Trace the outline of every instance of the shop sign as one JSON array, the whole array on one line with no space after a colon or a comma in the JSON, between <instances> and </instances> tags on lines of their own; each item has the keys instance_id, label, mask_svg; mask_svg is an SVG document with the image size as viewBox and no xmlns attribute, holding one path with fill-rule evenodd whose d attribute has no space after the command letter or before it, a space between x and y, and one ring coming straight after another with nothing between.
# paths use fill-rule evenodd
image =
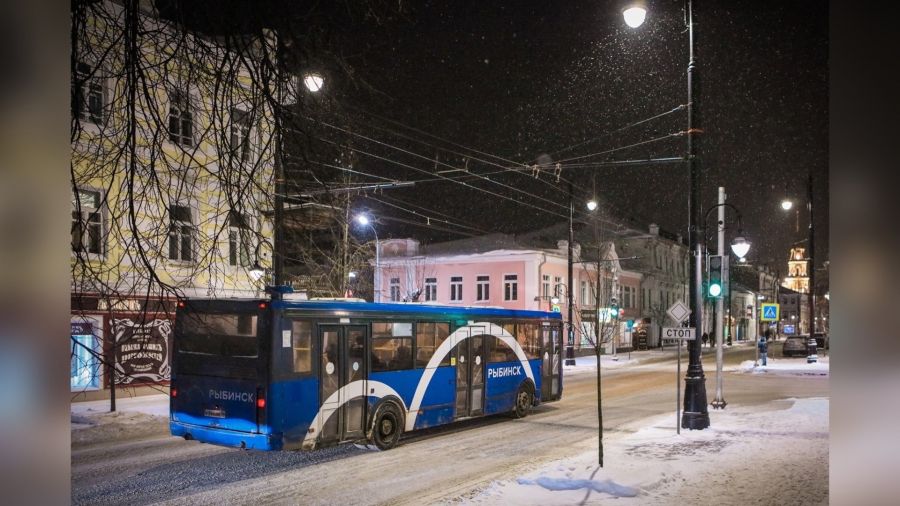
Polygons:
<instances>
[{"instance_id":1,"label":"shop sign","mask_svg":"<svg viewBox=\"0 0 900 506\"><path fill-rule=\"evenodd\" d=\"M131 319L113 319L112 324L116 344L115 353L115 366L119 376L117 383L126 384L138 382L156 382L168 380L170 376L170 366L169 345L172 328L170 320L156 319L146 322L136 322Z\"/></svg>"}]
</instances>

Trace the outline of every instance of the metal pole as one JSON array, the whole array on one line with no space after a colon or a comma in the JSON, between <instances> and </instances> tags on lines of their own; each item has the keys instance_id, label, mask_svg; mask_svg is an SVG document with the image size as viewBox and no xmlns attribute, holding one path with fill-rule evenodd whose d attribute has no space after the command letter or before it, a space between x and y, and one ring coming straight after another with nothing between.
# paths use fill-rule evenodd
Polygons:
<instances>
[{"instance_id":1,"label":"metal pole","mask_svg":"<svg viewBox=\"0 0 900 506\"><path fill-rule=\"evenodd\" d=\"M676 430L677 434L680 434L680 421L681 417L680 413L681 399L681 390L680 386L681 372L681 343L679 342L677 346L677 359L676 382Z\"/></svg>"},{"instance_id":2,"label":"metal pole","mask_svg":"<svg viewBox=\"0 0 900 506\"><path fill-rule=\"evenodd\" d=\"M276 93L277 97L273 115L274 122L273 126L275 139L274 154L275 187L274 208L274 214L273 263L273 285L278 286L284 282L284 263L283 259L284 245L284 198L286 190L285 185L285 178L282 160L282 153L283 135L281 107L284 99L282 81L281 62L280 58L276 65ZM276 43L281 44L280 37Z\"/></svg>"},{"instance_id":3,"label":"metal pole","mask_svg":"<svg viewBox=\"0 0 900 506\"><path fill-rule=\"evenodd\" d=\"M695 136L700 130L695 128L694 123L695 119L699 120L698 107L699 94L695 93L697 60L694 49L695 45L695 38L691 0L686 0L687 24L689 39L689 61L687 69L688 94L687 101L687 167L690 185L689 212L689 241L694 257L691 267L690 286L690 306L691 310L689 326L699 328L702 321L702 289L701 270L703 240L700 207L700 166L696 151L699 143ZM700 342L695 339L688 344L689 362L685 380L684 410L681 422L682 428L695 429L706 429L709 425L705 385L705 376L701 365Z\"/></svg>"},{"instance_id":4,"label":"metal pole","mask_svg":"<svg viewBox=\"0 0 900 506\"><path fill-rule=\"evenodd\" d=\"M716 389L715 398L712 403L713 409L723 409L726 405L723 394L723 379L722 375L723 363L723 351L724 331L723 324L724 316L723 297L718 297L715 302L716 312ZM723 276L723 287L729 287L724 274L724 269L727 258L725 251L725 205L726 196L724 187L718 187L718 222L717 227L718 233L717 254L722 256Z\"/></svg>"},{"instance_id":5,"label":"metal pole","mask_svg":"<svg viewBox=\"0 0 900 506\"><path fill-rule=\"evenodd\" d=\"M809 279L808 295L809 327L808 353L807 362L814 363L818 361L817 352L817 344L815 338L815 262L814 224L813 205L813 184L812 171L810 168L808 179L808 203L809 225Z\"/></svg>"},{"instance_id":6,"label":"metal pole","mask_svg":"<svg viewBox=\"0 0 900 506\"><path fill-rule=\"evenodd\" d=\"M375 271L373 278L373 283L375 284L374 293L375 302L381 302L381 288L380 255L380 242L378 238L377 232L374 226L370 224L376 239L375 244L376 248Z\"/></svg>"},{"instance_id":7,"label":"metal pole","mask_svg":"<svg viewBox=\"0 0 900 506\"><path fill-rule=\"evenodd\" d=\"M567 330L567 340L565 364L575 366L574 349L573 307L573 291L572 287L573 279L573 255L574 231L573 227L574 215L573 184L569 180L568 187L569 213L568 222L567 268L567 317L568 321Z\"/></svg>"}]
</instances>

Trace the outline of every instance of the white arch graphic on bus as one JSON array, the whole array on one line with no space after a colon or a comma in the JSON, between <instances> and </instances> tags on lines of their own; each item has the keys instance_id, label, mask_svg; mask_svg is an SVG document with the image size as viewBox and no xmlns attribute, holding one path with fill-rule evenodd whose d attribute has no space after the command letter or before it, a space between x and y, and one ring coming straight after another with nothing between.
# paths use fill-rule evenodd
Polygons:
<instances>
[{"instance_id":1,"label":"white arch graphic on bus","mask_svg":"<svg viewBox=\"0 0 900 506\"><path fill-rule=\"evenodd\" d=\"M359 380L349 383L333 393L328 397L310 423L310 427L319 430L320 420L322 425L345 403L359 396L346 398L347 393L367 392L361 396L381 398L390 395L397 397L404 406L402 406L406 413L406 432L414 429L419 408L437 367L456 345L473 335L491 335L501 340L514 351L527 377L536 385L535 379L526 355L515 338L499 325L486 322L476 322L457 329L436 349L417 385L411 404L407 407L401 397L393 388L382 382L371 380ZM318 432L307 432L302 444L304 448L312 446L318 436ZM323 407L335 402L344 396L344 402L328 408L328 412L323 419Z\"/></svg>"},{"instance_id":2,"label":"white arch graphic on bus","mask_svg":"<svg viewBox=\"0 0 900 506\"><path fill-rule=\"evenodd\" d=\"M404 406L403 409L407 409L401 397L393 388L382 382L371 380L356 380L344 386L330 395L319 409L317 413L311 422L310 427L320 431L319 422L323 427L326 421L347 402L361 395L355 395L350 398L346 398L348 393L365 392L370 392L361 396L381 398L391 395L396 396ZM307 432L302 444L303 448L312 445L318 433ZM329 407L326 416L322 418L324 406L335 404L334 407ZM342 403L336 404L338 400L343 397L345 399Z\"/></svg>"},{"instance_id":3,"label":"white arch graphic on bus","mask_svg":"<svg viewBox=\"0 0 900 506\"><path fill-rule=\"evenodd\" d=\"M474 335L493 335L508 345L514 352L522 365L526 375L536 385L532 371L526 355L517 341L511 334L500 326L493 323L483 322L475 322L459 328L451 334L444 341L437 349L427 365L423 375L420 379L408 410L406 421L406 432L414 429L418 411L436 369L441 362L457 344Z\"/></svg>"}]
</instances>

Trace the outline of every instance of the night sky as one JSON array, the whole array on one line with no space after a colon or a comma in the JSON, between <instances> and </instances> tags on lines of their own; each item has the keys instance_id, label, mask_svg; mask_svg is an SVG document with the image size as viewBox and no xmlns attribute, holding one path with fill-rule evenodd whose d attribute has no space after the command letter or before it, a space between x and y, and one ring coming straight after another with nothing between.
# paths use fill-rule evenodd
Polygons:
<instances>
[{"instance_id":1,"label":"night sky","mask_svg":"<svg viewBox=\"0 0 900 506\"><path fill-rule=\"evenodd\" d=\"M378 182L375 176L420 183L353 200L355 208L376 214L381 238L415 236L427 241L452 239L479 231L517 232L566 221L566 181L573 181L579 221L585 218L584 202L594 194L613 217L644 229L652 221L673 232L687 235L688 176L682 164L649 164L613 167L589 163L684 156L686 139L669 135L686 129L686 113L679 111L623 129L686 104L688 44L681 1L650 1L646 23L634 30L624 24L617 1L446 1L397 3L390 2L315 4L291 29L298 41L295 68L306 66L325 70L329 109L343 112L331 125L351 125L356 182ZM785 271L789 246L807 237L806 180L810 170L815 180L817 265L828 259L828 5L820 1L699 1L694 2L699 84L695 124L704 130L700 147L704 210L716 202L717 186L725 186L729 202L743 211L743 234L754 243L748 260ZM292 18L307 4L274 2L274 17ZM800 215L782 212L779 203L786 194L800 199ZM446 180L461 175L450 171L435 181L431 173L465 167L470 171L463 185ZM547 163L537 179L524 166ZM553 166L558 161L563 167L558 183ZM729 218L729 240L738 226ZM427 228L423 216L439 217ZM339 173L318 176L336 182Z\"/></svg>"}]
</instances>

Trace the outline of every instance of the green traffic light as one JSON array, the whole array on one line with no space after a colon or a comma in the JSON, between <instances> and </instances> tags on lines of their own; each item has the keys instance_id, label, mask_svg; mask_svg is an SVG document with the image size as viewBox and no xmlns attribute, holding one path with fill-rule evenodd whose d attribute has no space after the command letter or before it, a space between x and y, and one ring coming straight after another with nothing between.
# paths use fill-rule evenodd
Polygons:
<instances>
[{"instance_id":1,"label":"green traffic light","mask_svg":"<svg viewBox=\"0 0 900 506\"><path fill-rule=\"evenodd\" d=\"M719 284L711 284L709 287L709 296L713 297L717 297L721 295L722 291L722 286Z\"/></svg>"}]
</instances>

